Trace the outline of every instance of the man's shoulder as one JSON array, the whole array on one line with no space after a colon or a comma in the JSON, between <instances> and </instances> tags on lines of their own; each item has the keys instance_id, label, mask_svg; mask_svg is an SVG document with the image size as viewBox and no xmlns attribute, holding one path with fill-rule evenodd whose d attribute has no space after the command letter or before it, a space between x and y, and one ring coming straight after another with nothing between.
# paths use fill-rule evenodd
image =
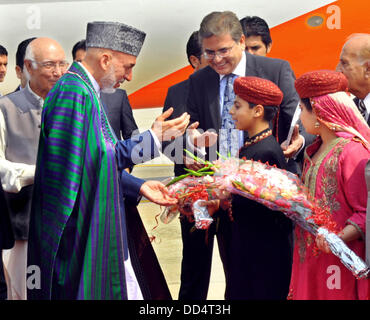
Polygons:
<instances>
[{"instance_id":1,"label":"man's shoulder","mask_svg":"<svg viewBox=\"0 0 370 320\"><path fill-rule=\"evenodd\" d=\"M118 88L112 93L101 92L101 96L102 98L115 99L121 99L126 96L127 96L127 92L125 90Z\"/></svg>"},{"instance_id":2,"label":"man's shoulder","mask_svg":"<svg viewBox=\"0 0 370 320\"><path fill-rule=\"evenodd\" d=\"M187 79L185 80L180 82L173 85L168 88L168 92L174 93L178 92L182 92L188 88L189 84L189 79Z\"/></svg>"},{"instance_id":3,"label":"man's shoulder","mask_svg":"<svg viewBox=\"0 0 370 320\"><path fill-rule=\"evenodd\" d=\"M209 66L207 66L199 70L192 74L189 78L189 80L202 81L212 78L219 80L219 74L215 71Z\"/></svg>"},{"instance_id":4,"label":"man's shoulder","mask_svg":"<svg viewBox=\"0 0 370 320\"><path fill-rule=\"evenodd\" d=\"M12 104L16 106L20 104L24 104L27 100L23 90L18 91L14 92L13 92L6 95L0 97L0 105L7 105Z\"/></svg>"},{"instance_id":5,"label":"man's shoulder","mask_svg":"<svg viewBox=\"0 0 370 320\"><path fill-rule=\"evenodd\" d=\"M251 62L256 65L268 68L274 67L272 68L280 68L284 66L290 66L289 62L287 60L279 59L281 58L276 58L261 56L249 54L247 54L247 65L248 63L248 59L250 60L249 62Z\"/></svg>"}]
</instances>

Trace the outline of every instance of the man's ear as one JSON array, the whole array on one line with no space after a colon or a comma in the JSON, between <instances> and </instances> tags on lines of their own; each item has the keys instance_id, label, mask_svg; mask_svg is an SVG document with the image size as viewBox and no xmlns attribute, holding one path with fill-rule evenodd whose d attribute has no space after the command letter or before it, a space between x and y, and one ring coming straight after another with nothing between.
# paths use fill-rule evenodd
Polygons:
<instances>
[{"instance_id":1,"label":"man's ear","mask_svg":"<svg viewBox=\"0 0 370 320\"><path fill-rule=\"evenodd\" d=\"M189 58L191 64L194 69L197 69L199 67L200 63L199 59L195 56L193 55L192 54Z\"/></svg>"},{"instance_id":2,"label":"man's ear","mask_svg":"<svg viewBox=\"0 0 370 320\"><path fill-rule=\"evenodd\" d=\"M370 79L370 60L368 60L364 63L363 68L364 66L364 75L365 79Z\"/></svg>"},{"instance_id":3,"label":"man's ear","mask_svg":"<svg viewBox=\"0 0 370 320\"><path fill-rule=\"evenodd\" d=\"M105 71L106 71L110 68L109 67L112 62L112 56L109 52L105 51L103 51L100 56L99 60L101 68Z\"/></svg>"},{"instance_id":4,"label":"man's ear","mask_svg":"<svg viewBox=\"0 0 370 320\"><path fill-rule=\"evenodd\" d=\"M246 46L246 39L244 34L243 33L239 41L239 45L241 46L243 51L245 50Z\"/></svg>"},{"instance_id":5,"label":"man's ear","mask_svg":"<svg viewBox=\"0 0 370 320\"><path fill-rule=\"evenodd\" d=\"M267 51L266 52L267 54L270 53L270 52L272 48L272 41L267 47Z\"/></svg>"},{"instance_id":6,"label":"man's ear","mask_svg":"<svg viewBox=\"0 0 370 320\"><path fill-rule=\"evenodd\" d=\"M17 65L16 64L15 69L16 75L18 79L21 79L22 72L21 68Z\"/></svg>"},{"instance_id":7,"label":"man's ear","mask_svg":"<svg viewBox=\"0 0 370 320\"><path fill-rule=\"evenodd\" d=\"M31 74L32 74L33 71L32 62L31 60L24 60L24 66L30 75Z\"/></svg>"}]
</instances>

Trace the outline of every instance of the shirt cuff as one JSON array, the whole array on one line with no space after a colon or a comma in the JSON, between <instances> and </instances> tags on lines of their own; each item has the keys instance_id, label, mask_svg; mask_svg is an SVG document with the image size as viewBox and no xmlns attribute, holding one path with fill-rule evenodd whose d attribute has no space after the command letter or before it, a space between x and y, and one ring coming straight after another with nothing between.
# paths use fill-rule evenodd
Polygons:
<instances>
[{"instance_id":1,"label":"shirt cuff","mask_svg":"<svg viewBox=\"0 0 370 320\"><path fill-rule=\"evenodd\" d=\"M206 153L206 151L205 147L201 147L199 148L194 145L191 140L191 138L188 134L187 138L187 142L186 147L190 149L189 151L194 154L196 153L193 151L196 151L200 156L205 157Z\"/></svg>"},{"instance_id":2,"label":"shirt cuff","mask_svg":"<svg viewBox=\"0 0 370 320\"><path fill-rule=\"evenodd\" d=\"M155 133L154 133L152 129L149 129L150 132L156 145L158 150L161 152L162 150L162 146L158 138Z\"/></svg>"},{"instance_id":3,"label":"shirt cuff","mask_svg":"<svg viewBox=\"0 0 370 320\"><path fill-rule=\"evenodd\" d=\"M0 174L2 186L3 190L10 193L18 193L23 187L34 184L35 166L36 165L18 164L17 163L18 167L9 168L4 171L0 166Z\"/></svg>"}]
</instances>

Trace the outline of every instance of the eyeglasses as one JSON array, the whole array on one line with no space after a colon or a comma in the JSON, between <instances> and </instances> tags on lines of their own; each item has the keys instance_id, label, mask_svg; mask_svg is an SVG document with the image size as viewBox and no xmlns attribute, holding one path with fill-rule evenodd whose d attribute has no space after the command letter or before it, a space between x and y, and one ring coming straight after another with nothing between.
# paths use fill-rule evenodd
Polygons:
<instances>
[{"instance_id":1,"label":"eyeglasses","mask_svg":"<svg viewBox=\"0 0 370 320\"><path fill-rule=\"evenodd\" d=\"M39 65L45 69L48 70L54 70L58 67L57 66L62 70L64 70L68 68L69 64L67 61L58 61L60 62L49 61L39 62L32 60L35 63Z\"/></svg>"},{"instance_id":2,"label":"eyeglasses","mask_svg":"<svg viewBox=\"0 0 370 320\"><path fill-rule=\"evenodd\" d=\"M228 57L232 49L235 45L235 42L231 47L223 48L219 50L215 51L206 49L204 53L203 52L204 57L208 60L213 60L217 56L222 59L223 58Z\"/></svg>"}]
</instances>

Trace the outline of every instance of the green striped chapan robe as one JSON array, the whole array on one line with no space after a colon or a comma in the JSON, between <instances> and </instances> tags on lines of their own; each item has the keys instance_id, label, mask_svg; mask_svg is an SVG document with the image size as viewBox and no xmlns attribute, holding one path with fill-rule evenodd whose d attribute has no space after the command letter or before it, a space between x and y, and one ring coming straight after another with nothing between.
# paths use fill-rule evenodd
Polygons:
<instances>
[{"instance_id":1,"label":"green striped chapan robe","mask_svg":"<svg viewBox=\"0 0 370 320\"><path fill-rule=\"evenodd\" d=\"M57 83L49 93L44 105L35 179L35 184L31 216L28 255L28 265L38 265L41 271L41 289L28 290L28 299L127 299L124 265L124 258L127 254L126 230L124 209L120 200L119 179L114 150L116 139L111 131L90 80L80 65L74 63L68 72Z\"/></svg>"}]
</instances>

